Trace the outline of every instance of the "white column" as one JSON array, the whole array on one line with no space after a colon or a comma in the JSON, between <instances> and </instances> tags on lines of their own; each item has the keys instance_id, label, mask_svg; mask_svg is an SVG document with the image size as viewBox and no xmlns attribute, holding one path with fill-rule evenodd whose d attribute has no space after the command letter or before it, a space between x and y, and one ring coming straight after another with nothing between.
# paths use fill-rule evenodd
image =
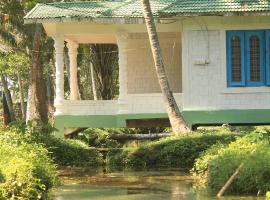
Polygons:
<instances>
[{"instance_id":1,"label":"white column","mask_svg":"<svg viewBox=\"0 0 270 200\"><path fill-rule=\"evenodd\" d=\"M70 41L69 40L67 44L69 57L70 67L70 100L79 100L80 98L78 83L77 70L77 61L78 49L79 45L77 43Z\"/></svg>"},{"instance_id":2,"label":"white column","mask_svg":"<svg viewBox=\"0 0 270 200\"><path fill-rule=\"evenodd\" d=\"M119 55L119 97L118 101L119 107L119 112L117 113L121 114L128 113L128 108L127 81L127 44L128 34L124 32L120 32L115 36L117 36L117 40Z\"/></svg>"},{"instance_id":3,"label":"white column","mask_svg":"<svg viewBox=\"0 0 270 200\"><path fill-rule=\"evenodd\" d=\"M55 93L56 92L55 102L54 102L56 109L55 115L58 115L63 114L64 93L64 63L63 59L64 45L64 37L62 36L57 36L52 39L54 39L55 57L56 76L55 79L56 89Z\"/></svg>"}]
</instances>

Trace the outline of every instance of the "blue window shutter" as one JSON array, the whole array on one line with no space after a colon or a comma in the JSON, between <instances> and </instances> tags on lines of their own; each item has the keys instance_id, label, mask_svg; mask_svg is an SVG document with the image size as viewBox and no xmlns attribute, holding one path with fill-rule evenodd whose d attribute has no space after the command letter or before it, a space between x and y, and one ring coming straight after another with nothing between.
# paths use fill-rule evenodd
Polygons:
<instances>
[{"instance_id":1,"label":"blue window shutter","mask_svg":"<svg viewBox=\"0 0 270 200\"><path fill-rule=\"evenodd\" d=\"M270 85L270 31L266 31L265 35L266 43L266 55L265 53L266 57L266 84L269 85Z\"/></svg>"},{"instance_id":2,"label":"blue window shutter","mask_svg":"<svg viewBox=\"0 0 270 200\"><path fill-rule=\"evenodd\" d=\"M245 78L245 35L243 31L227 31L226 36L226 46L227 60L226 58L227 64L227 83L228 87L234 87L245 86L246 81ZM241 68L238 74L236 74L239 78L238 77L236 81L235 79L235 73L237 73L237 71L233 70L233 56L235 56L233 52L232 45L232 40L233 38L237 38L237 40L240 40L240 51L241 51L239 55L240 66Z\"/></svg>"},{"instance_id":3,"label":"blue window shutter","mask_svg":"<svg viewBox=\"0 0 270 200\"><path fill-rule=\"evenodd\" d=\"M245 41L246 55L246 72L247 78L246 76L247 82L247 86L264 86L265 84L265 44L264 31L246 31ZM257 41L258 41L258 45L257 42L256 43L252 45L252 41ZM255 48L251 49L251 45L254 47L255 45ZM254 66L252 70L252 62ZM253 69L257 67L256 66L256 65L258 65L257 69ZM259 70L257 74L256 70ZM256 60L257 58L258 56L258 61ZM259 52L256 50L259 49Z\"/></svg>"}]
</instances>

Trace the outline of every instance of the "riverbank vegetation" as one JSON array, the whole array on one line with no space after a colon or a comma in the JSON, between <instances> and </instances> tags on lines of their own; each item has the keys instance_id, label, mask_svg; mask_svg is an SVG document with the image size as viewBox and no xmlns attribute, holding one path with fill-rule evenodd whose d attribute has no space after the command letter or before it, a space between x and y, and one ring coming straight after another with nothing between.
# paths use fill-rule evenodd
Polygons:
<instances>
[{"instance_id":1,"label":"riverbank vegetation","mask_svg":"<svg viewBox=\"0 0 270 200\"><path fill-rule=\"evenodd\" d=\"M46 195L48 190L57 185L58 181L56 171L56 166L51 158L49 151L41 144L36 142L27 134L21 134L14 128L1 128L0 133L0 199L42 199Z\"/></svg>"},{"instance_id":2,"label":"riverbank vegetation","mask_svg":"<svg viewBox=\"0 0 270 200\"><path fill-rule=\"evenodd\" d=\"M182 136L174 136L142 144L136 147L127 148L118 150L111 150L108 154L107 158L108 166L112 168L136 170L159 169L165 168L166 169L171 168L175 168L190 169L193 165L196 158L205 150L217 143L225 144L229 143L235 139L238 134L230 132L229 130L223 129L218 130L208 131L202 131L194 133L190 135Z\"/></svg>"},{"instance_id":3,"label":"riverbank vegetation","mask_svg":"<svg viewBox=\"0 0 270 200\"><path fill-rule=\"evenodd\" d=\"M192 171L197 180L197 185L200 188L204 188L213 194L217 194L217 193L236 170L238 168L240 169L238 174L226 192L226 194L253 194L251 195L264 194L270 190L270 133L268 129L258 129L251 132L229 144L217 144L213 146L200 155L196 162Z\"/></svg>"},{"instance_id":4,"label":"riverbank vegetation","mask_svg":"<svg viewBox=\"0 0 270 200\"><path fill-rule=\"evenodd\" d=\"M23 199L40 199L44 198L50 189L59 185L59 181L57 177L57 170L61 167L69 166L74 167L88 167L96 169L99 167L105 167L109 170L121 170L180 169L191 170L196 182L196 188L201 190L202 188L215 195L239 166L243 163L243 167L226 194L265 194L270 188L270 132L266 129L235 129L232 131L227 128L221 128L197 131L189 135L168 137L159 140L130 143L121 143L115 140L107 140L107 138L112 132L115 134L137 133L138 130L131 130L120 129L116 130L108 129L90 129L85 131L74 139L67 139L55 138L50 132L54 130L49 126L44 126L40 128L18 124L4 128L0 127L0 199L20 198ZM107 151L101 153L94 147L107 149Z\"/></svg>"},{"instance_id":5,"label":"riverbank vegetation","mask_svg":"<svg viewBox=\"0 0 270 200\"><path fill-rule=\"evenodd\" d=\"M57 168L61 166L85 166L94 168L98 167L101 157L98 152L90 148L84 143L78 140L60 139L53 137L50 133L45 131L49 127L38 129L45 132L41 132L33 131L32 127L27 127L21 124L17 124L6 128L0 126L0 199L44 199L50 189L59 185L59 181L57 177Z\"/></svg>"}]
</instances>

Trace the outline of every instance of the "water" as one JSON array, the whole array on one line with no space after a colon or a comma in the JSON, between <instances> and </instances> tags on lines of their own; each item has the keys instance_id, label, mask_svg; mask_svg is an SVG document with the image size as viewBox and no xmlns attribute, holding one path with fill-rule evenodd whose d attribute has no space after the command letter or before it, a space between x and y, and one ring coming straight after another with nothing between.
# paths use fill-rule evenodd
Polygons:
<instances>
[{"instance_id":1,"label":"water","mask_svg":"<svg viewBox=\"0 0 270 200\"><path fill-rule=\"evenodd\" d=\"M107 174L100 173L87 169L67 169L60 171L60 176L63 181L63 186L53 192L53 199L56 200L209 200L216 199L213 197L209 197L199 196L193 193L192 186L193 179L186 173L178 171L138 172L128 172L106 173ZM230 197L223 200L236 200L240 199L251 200L261 200L264 198L248 197Z\"/></svg>"}]
</instances>

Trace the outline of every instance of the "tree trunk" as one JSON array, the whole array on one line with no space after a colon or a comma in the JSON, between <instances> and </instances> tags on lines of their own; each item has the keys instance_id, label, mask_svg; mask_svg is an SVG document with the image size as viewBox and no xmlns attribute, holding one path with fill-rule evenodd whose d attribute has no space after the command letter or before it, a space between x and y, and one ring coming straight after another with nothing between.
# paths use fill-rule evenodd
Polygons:
<instances>
[{"instance_id":1,"label":"tree trunk","mask_svg":"<svg viewBox=\"0 0 270 200\"><path fill-rule=\"evenodd\" d=\"M41 57L41 37L42 29L41 25L36 25L36 27L33 44L32 61L31 75L31 79L29 89L28 99L27 114L27 121L32 120L40 120L44 123L48 123L48 109L46 101L46 94L44 85L43 74L43 70L40 57Z\"/></svg>"},{"instance_id":2,"label":"tree trunk","mask_svg":"<svg viewBox=\"0 0 270 200\"><path fill-rule=\"evenodd\" d=\"M90 60L90 70L91 76L92 88L93 96L94 100L98 100L96 86L96 84L94 75L94 71L92 62Z\"/></svg>"},{"instance_id":3,"label":"tree trunk","mask_svg":"<svg viewBox=\"0 0 270 200\"><path fill-rule=\"evenodd\" d=\"M178 134L179 133L186 133L190 131L183 118L177 105L172 92L170 88L167 76L165 70L164 61L162 55L157 33L154 20L152 13L150 4L149 0L141 0L141 3L143 7L143 11L146 25L148 33L154 60L156 72L158 79L159 83L163 96L167 109L168 116L174 133Z\"/></svg>"},{"instance_id":4,"label":"tree trunk","mask_svg":"<svg viewBox=\"0 0 270 200\"><path fill-rule=\"evenodd\" d=\"M3 87L7 103L9 111L10 116L10 120L13 121L15 120L15 115L13 107L13 105L10 93L8 87L7 82L4 75L2 73L1 76L1 83Z\"/></svg>"},{"instance_id":5,"label":"tree trunk","mask_svg":"<svg viewBox=\"0 0 270 200\"><path fill-rule=\"evenodd\" d=\"M118 92L117 83L118 77L118 73L116 73L118 70L118 60L117 45L111 44L92 44L90 47L90 56L92 64L93 64L92 73L94 73L95 87L96 92L97 96L97 99L107 100L111 100L114 99Z\"/></svg>"},{"instance_id":6,"label":"tree trunk","mask_svg":"<svg viewBox=\"0 0 270 200\"><path fill-rule=\"evenodd\" d=\"M18 71L17 73L18 82L19 88L19 92L20 100L21 108L22 118L24 122L26 119L26 111L24 103L24 95L22 82L20 73Z\"/></svg>"}]
</instances>

